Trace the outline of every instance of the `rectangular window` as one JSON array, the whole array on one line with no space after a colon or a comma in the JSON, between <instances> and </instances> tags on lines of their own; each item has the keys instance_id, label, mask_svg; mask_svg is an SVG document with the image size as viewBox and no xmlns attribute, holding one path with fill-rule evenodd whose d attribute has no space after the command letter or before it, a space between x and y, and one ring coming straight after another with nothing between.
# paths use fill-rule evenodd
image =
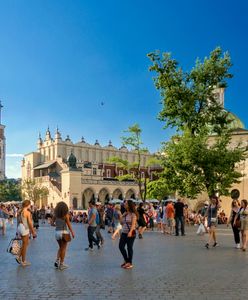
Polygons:
<instances>
[{"instance_id":1,"label":"rectangular window","mask_svg":"<svg viewBox=\"0 0 248 300\"><path fill-rule=\"evenodd\" d=\"M107 173L106 176L107 178L111 178L111 169L107 169L106 172Z\"/></svg>"},{"instance_id":2,"label":"rectangular window","mask_svg":"<svg viewBox=\"0 0 248 300\"><path fill-rule=\"evenodd\" d=\"M95 168L93 168L93 175L97 175L97 169Z\"/></svg>"},{"instance_id":3,"label":"rectangular window","mask_svg":"<svg viewBox=\"0 0 248 300\"><path fill-rule=\"evenodd\" d=\"M119 170L119 176L123 176L123 170Z\"/></svg>"}]
</instances>

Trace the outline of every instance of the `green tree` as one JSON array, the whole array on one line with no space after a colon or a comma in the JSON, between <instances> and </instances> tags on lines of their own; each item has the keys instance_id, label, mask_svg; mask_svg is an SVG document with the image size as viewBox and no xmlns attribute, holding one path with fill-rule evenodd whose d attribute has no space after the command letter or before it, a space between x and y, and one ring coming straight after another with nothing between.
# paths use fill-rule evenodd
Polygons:
<instances>
[{"instance_id":1,"label":"green tree","mask_svg":"<svg viewBox=\"0 0 248 300\"><path fill-rule=\"evenodd\" d=\"M128 160L124 160L118 157L111 157L108 161L117 165L115 166L122 168L127 171L128 174L121 176L117 176L118 179L121 180L135 179L137 181L139 189L139 193L142 200L145 201L147 192L147 186L148 178L142 178L141 163L141 155L148 152L147 148L142 147L143 143L141 137L142 130L138 124L133 125L128 127L128 129L124 131L128 135L121 137L123 145L131 147L133 151L137 154L137 159L134 163L130 163ZM130 174L131 170L133 172L133 176Z\"/></svg>"},{"instance_id":2,"label":"green tree","mask_svg":"<svg viewBox=\"0 0 248 300\"><path fill-rule=\"evenodd\" d=\"M28 179L22 182L22 192L23 198L34 202L35 205L36 203L42 199L46 198L48 196L49 192L47 188L43 186L41 186L32 179Z\"/></svg>"},{"instance_id":3,"label":"green tree","mask_svg":"<svg viewBox=\"0 0 248 300\"><path fill-rule=\"evenodd\" d=\"M203 62L197 59L195 67L189 72L184 72L179 66L177 61L171 58L170 53L163 53L162 57L158 51L148 54L153 64L150 68L151 71L155 71L157 75L154 80L156 88L160 91L163 106L159 116L159 120L164 121L166 127L173 127L180 131L189 130L192 135L198 134L204 128L205 131L207 124L214 126L208 126L213 132L220 133L223 128L228 124L227 113L219 103L213 92L216 87L227 87L227 79L233 76L228 72L231 65L231 60L228 52L222 55L222 51L219 47L211 52L210 56L205 58Z\"/></svg>"},{"instance_id":4,"label":"green tree","mask_svg":"<svg viewBox=\"0 0 248 300\"><path fill-rule=\"evenodd\" d=\"M169 187L164 178L160 177L159 179L151 181L148 182L147 187L147 194L148 198L153 199L162 200L167 196L171 194Z\"/></svg>"},{"instance_id":5,"label":"green tree","mask_svg":"<svg viewBox=\"0 0 248 300\"><path fill-rule=\"evenodd\" d=\"M204 191L211 195L217 192L221 195L229 195L229 189L233 183L237 183L242 175L237 170L237 163L245 158L245 154L243 148L238 147L233 149L229 149L230 137L226 136L215 136L215 142L210 146L208 136L200 135L192 137L191 133L185 133L177 139L173 139L165 144L164 149L166 156L163 163L164 167L164 171L159 175L164 179L170 191L177 191L180 195L194 198L199 194Z\"/></svg>"},{"instance_id":6,"label":"green tree","mask_svg":"<svg viewBox=\"0 0 248 300\"><path fill-rule=\"evenodd\" d=\"M229 189L233 183L238 182L241 175L236 168L239 162L245 159L246 154L245 149L240 146L233 149L230 146L231 137L229 124L233 121L228 118L228 113L218 101L215 95L215 87L227 87L227 79L233 76L228 72L231 65L230 57L228 53L223 54L220 48L217 48L202 62L198 59L194 68L189 72L184 72L178 65L177 61L171 58L170 53L165 53L161 56L158 51L148 55L153 63L150 70L156 72L155 82L156 88L160 90L163 106L158 118L165 123L165 128L171 127L175 128L180 133L175 136L167 143L165 143L162 151L166 154L163 160L164 170L161 177L172 191L177 191L179 194L193 198L203 191L207 191L209 195L218 192L221 194L227 194ZM211 145L209 142L211 134L212 140Z\"/></svg>"},{"instance_id":7,"label":"green tree","mask_svg":"<svg viewBox=\"0 0 248 300\"><path fill-rule=\"evenodd\" d=\"M12 179L8 179L0 181L0 201L6 202L9 201L21 201L21 188L20 181Z\"/></svg>"}]
</instances>

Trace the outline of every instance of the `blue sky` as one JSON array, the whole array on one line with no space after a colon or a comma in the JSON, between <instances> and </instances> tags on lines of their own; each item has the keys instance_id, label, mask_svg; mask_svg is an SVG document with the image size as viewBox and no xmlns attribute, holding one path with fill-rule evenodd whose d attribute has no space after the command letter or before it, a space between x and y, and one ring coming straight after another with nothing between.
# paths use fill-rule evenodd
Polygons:
<instances>
[{"instance_id":1,"label":"blue sky","mask_svg":"<svg viewBox=\"0 0 248 300\"><path fill-rule=\"evenodd\" d=\"M248 20L247 16L248 6L245 1L223 1L219 0L197 1L133 0L85 1L56 0L16 1L0 0L0 97L4 106L2 122L6 127L7 151L7 164L6 169L8 177L20 177L20 155L36 150L36 143L39 132L44 136L48 124L53 134L58 125L64 139L68 133L75 143L83 136L90 143L94 143L97 138L103 146L111 139L114 145L121 146L120 137L129 125L139 123L143 131L143 143L153 152L159 149L162 141L169 139L171 131L162 129L163 125L156 117L161 107L159 93L155 90L152 78L153 74L148 71L150 63L146 55L152 51L158 49L164 52L172 52L173 57L177 59L186 71L194 65L196 57L203 58L218 45L230 52L234 66L231 70L235 77L230 81L225 97L225 106L240 117L247 127L248 108L247 72L248 68L247 56L248 50L247 36Z\"/></svg>"}]
</instances>

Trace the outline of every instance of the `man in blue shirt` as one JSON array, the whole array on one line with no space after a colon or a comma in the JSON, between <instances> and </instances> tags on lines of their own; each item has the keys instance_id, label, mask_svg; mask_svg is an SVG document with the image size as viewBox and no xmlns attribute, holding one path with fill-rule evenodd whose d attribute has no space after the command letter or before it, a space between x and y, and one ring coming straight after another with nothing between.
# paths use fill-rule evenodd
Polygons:
<instances>
[{"instance_id":1,"label":"man in blue shirt","mask_svg":"<svg viewBox=\"0 0 248 300\"><path fill-rule=\"evenodd\" d=\"M90 250L91 252L93 249L93 244L94 242L97 246L99 250L100 248L100 242L94 235L95 232L97 227L96 219L97 219L98 212L95 206L95 200L91 200L90 202L89 200L89 204L88 221L88 229L87 227L88 237L89 247L85 248L86 251Z\"/></svg>"}]
</instances>

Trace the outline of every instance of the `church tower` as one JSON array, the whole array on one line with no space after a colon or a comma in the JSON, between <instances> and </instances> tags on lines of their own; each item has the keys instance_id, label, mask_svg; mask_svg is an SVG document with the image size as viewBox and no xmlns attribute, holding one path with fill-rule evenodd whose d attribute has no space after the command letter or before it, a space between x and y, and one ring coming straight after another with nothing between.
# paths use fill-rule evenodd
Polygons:
<instances>
[{"instance_id":1,"label":"church tower","mask_svg":"<svg viewBox=\"0 0 248 300\"><path fill-rule=\"evenodd\" d=\"M3 106L2 105L0 100L0 180L2 180L6 178L5 173L5 166L6 154L5 150L6 150L5 136L4 131L5 127L6 126L2 125L1 114Z\"/></svg>"}]
</instances>

